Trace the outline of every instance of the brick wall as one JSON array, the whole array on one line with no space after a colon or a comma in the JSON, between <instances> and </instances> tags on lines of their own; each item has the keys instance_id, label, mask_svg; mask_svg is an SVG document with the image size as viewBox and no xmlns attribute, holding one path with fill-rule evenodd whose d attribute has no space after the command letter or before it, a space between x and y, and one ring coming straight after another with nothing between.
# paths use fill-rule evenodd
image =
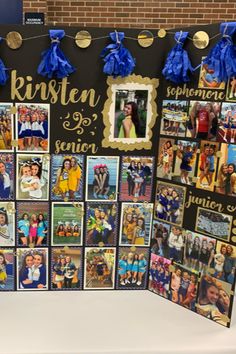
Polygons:
<instances>
[{"instance_id":1,"label":"brick wall","mask_svg":"<svg viewBox=\"0 0 236 354\"><path fill-rule=\"evenodd\" d=\"M106 27L161 28L170 28L200 24L208 24L216 22L228 21L232 21L236 20L236 0L141 0L103 0L99 1L93 0L82 1L50 0L24 0L24 11L38 11L47 13L47 23L50 24L92 27Z\"/></svg>"}]
</instances>

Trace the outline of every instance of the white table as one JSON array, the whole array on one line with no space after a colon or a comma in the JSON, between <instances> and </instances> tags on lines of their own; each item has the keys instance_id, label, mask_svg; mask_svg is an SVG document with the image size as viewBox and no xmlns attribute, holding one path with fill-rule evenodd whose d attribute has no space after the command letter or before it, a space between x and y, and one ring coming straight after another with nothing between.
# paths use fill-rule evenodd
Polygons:
<instances>
[{"instance_id":1,"label":"white table","mask_svg":"<svg viewBox=\"0 0 236 354\"><path fill-rule=\"evenodd\" d=\"M227 329L164 299L148 291L83 291L79 292L70 292L0 293L1 308L0 345L0 354L91 354L95 353L108 354L119 353L126 354L130 353L141 354L232 354L236 354L236 321L235 310L231 329Z\"/></svg>"}]
</instances>

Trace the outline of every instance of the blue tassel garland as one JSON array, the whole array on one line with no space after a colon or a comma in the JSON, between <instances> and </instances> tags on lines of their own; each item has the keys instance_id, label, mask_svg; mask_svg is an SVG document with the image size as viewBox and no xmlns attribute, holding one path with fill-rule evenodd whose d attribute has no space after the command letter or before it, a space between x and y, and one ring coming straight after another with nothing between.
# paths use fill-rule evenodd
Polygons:
<instances>
[{"instance_id":1,"label":"blue tassel garland","mask_svg":"<svg viewBox=\"0 0 236 354\"><path fill-rule=\"evenodd\" d=\"M51 39L51 43L50 48L42 53L42 59L38 67L37 73L41 75L50 79L53 77L59 78L63 78L68 76L76 70L70 63L62 51L59 46L61 40L65 35L64 30L49 30L49 35Z\"/></svg>"},{"instance_id":2,"label":"blue tassel garland","mask_svg":"<svg viewBox=\"0 0 236 354\"><path fill-rule=\"evenodd\" d=\"M135 65L135 60L132 56L128 49L123 46L122 42L125 36L123 32L111 32L110 37L114 43L110 44L104 48L101 54L105 63L103 68L103 72L108 75L112 75L115 77L120 76L125 77L131 74L134 69Z\"/></svg>"},{"instance_id":3,"label":"blue tassel garland","mask_svg":"<svg viewBox=\"0 0 236 354\"><path fill-rule=\"evenodd\" d=\"M184 32L180 31L175 33L175 39L177 43L172 49L169 53L166 60L164 68L162 71L163 76L168 80L177 84L185 83L189 81L189 72L192 72L193 70L187 51L183 49L183 45L188 36L188 32Z\"/></svg>"},{"instance_id":4,"label":"blue tassel garland","mask_svg":"<svg viewBox=\"0 0 236 354\"><path fill-rule=\"evenodd\" d=\"M8 74L7 70L8 70L5 66L2 60L0 58L0 85L3 86L5 85L9 75ZM2 41L2 39L0 36L0 41Z\"/></svg>"}]
</instances>

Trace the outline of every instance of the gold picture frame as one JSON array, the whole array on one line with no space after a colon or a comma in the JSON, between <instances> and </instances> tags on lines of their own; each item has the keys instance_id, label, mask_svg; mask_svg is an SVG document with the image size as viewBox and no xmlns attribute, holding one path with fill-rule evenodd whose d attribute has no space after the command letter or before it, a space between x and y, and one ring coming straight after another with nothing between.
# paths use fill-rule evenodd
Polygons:
<instances>
[{"instance_id":1,"label":"gold picture frame","mask_svg":"<svg viewBox=\"0 0 236 354\"><path fill-rule=\"evenodd\" d=\"M153 79L134 74L125 78L117 77L119 78L108 77L107 82L108 86L107 93L108 98L105 103L102 113L105 127L104 132L104 138L101 145L105 148L111 148L126 151L140 150L143 149L149 150L152 146L152 141L151 141L153 134L152 129L156 121L157 115L157 105L155 101L157 94L157 88L159 85L159 79ZM121 106L129 105L130 97L132 97L138 108L138 103L142 104L143 122L142 131L138 137L120 137L117 115L122 112ZM117 111L117 104L121 105Z\"/></svg>"}]
</instances>

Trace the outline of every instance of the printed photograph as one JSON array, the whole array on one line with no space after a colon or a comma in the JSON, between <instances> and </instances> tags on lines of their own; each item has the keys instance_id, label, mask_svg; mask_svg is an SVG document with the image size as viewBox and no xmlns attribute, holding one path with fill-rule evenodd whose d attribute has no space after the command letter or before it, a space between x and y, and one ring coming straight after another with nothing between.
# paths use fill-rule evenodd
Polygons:
<instances>
[{"instance_id":1,"label":"printed photograph","mask_svg":"<svg viewBox=\"0 0 236 354\"><path fill-rule=\"evenodd\" d=\"M217 141L222 142L231 143L235 144L236 142L236 103L223 102L222 105L221 112L220 116L218 120L218 126Z\"/></svg>"},{"instance_id":2,"label":"printed photograph","mask_svg":"<svg viewBox=\"0 0 236 354\"><path fill-rule=\"evenodd\" d=\"M157 115L157 109L155 100L156 96L156 88L159 83L157 79L143 78L134 74L129 76L125 80L122 78L115 78L109 77L107 81L108 87L108 98L104 105L103 114L103 118L105 127L104 134L105 139L101 142L103 147L108 147L117 148L120 150L130 151L136 149L146 149L150 148L152 144L151 140L152 134L152 129L155 123Z\"/></svg>"},{"instance_id":3,"label":"printed photograph","mask_svg":"<svg viewBox=\"0 0 236 354\"><path fill-rule=\"evenodd\" d=\"M116 246L117 230L117 221L118 207L117 203L105 203L99 202L101 203L87 203L86 226L86 246L98 246L102 243L102 246Z\"/></svg>"},{"instance_id":4,"label":"printed photograph","mask_svg":"<svg viewBox=\"0 0 236 354\"><path fill-rule=\"evenodd\" d=\"M27 152L49 152L49 141L50 133L49 129L50 113L50 104L26 104L16 104L17 111L16 116L16 138L18 142L18 146L17 150Z\"/></svg>"},{"instance_id":5,"label":"printed photograph","mask_svg":"<svg viewBox=\"0 0 236 354\"><path fill-rule=\"evenodd\" d=\"M118 183L119 157L113 156L97 157L99 156L87 156L86 193L86 201L95 201L99 200L108 201L117 201Z\"/></svg>"},{"instance_id":6,"label":"printed photograph","mask_svg":"<svg viewBox=\"0 0 236 354\"><path fill-rule=\"evenodd\" d=\"M216 240L212 238L187 230L185 232L184 259L183 260L183 265L190 269L193 269L202 273L202 274L206 274L208 271L208 269L213 267L215 258L215 252Z\"/></svg>"},{"instance_id":7,"label":"printed photograph","mask_svg":"<svg viewBox=\"0 0 236 354\"><path fill-rule=\"evenodd\" d=\"M118 265L117 288L120 290L125 289L129 289L129 290L133 289L137 290L140 289L146 289L147 277L147 271L149 254L149 250L146 248L137 248L134 252L128 247L119 247Z\"/></svg>"},{"instance_id":8,"label":"printed photograph","mask_svg":"<svg viewBox=\"0 0 236 354\"><path fill-rule=\"evenodd\" d=\"M166 179L171 180L172 176L173 163L174 159L174 153L173 146L175 145L175 141L174 139L164 138L160 138L159 141L158 155L157 168L157 177Z\"/></svg>"},{"instance_id":9,"label":"printed photograph","mask_svg":"<svg viewBox=\"0 0 236 354\"><path fill-rule=\"evenodd\" d=\"M44 248L34 248L29 249L17 248L17 290L48 290L48 249Z\"/></svg>"},{"instance_id":10,"label":"printed photograph","mask_svg":"<svg viewBox=\"0 0 236 354\"><path fill-rule=\"evenodd\" d=\"M233 285L235 281L236 256L236 247L224 242L218 241L217 240L216 249L216 253L214 257L213 267L215 272L213 273L213 277Z\"/></svg>"},{"instance_id":11,"label":"printed photograph","mask_svg":"<svg viewBox=\"0 0 236 354\"><path fill-rule=\"evenodd\" d=\"M167 224L162 222L154 221L153 226L151 244L151 252L161 257L167 258L176 262L182 263L183 259L183 255L185 238L185 234L184 230L180 227Z\"/></svg>"},{"instance_id":12,"label":"printed photograph","mask_svg":"<svg viewBox=\"0 0 236 354\"><path fill-rule=\"evenodd\" d=\"M170 285L171 275L169 267L171 265L171 261L167 259L152 253L151 254L150 264L149 277L149 284L148 289L156 294L157 294L167 299L169 298L170 290Z\"/></svg>"},{"instance_id":13,"label":"printed photograph","mask_svg":"<svg viewBox=\"0 0 236 354\"><path fill-rule=\"evenodd\" d=\"M193 178L195 175L196 160L197 158L198 143L184 140L178 140L177 143L176 157L174 169L173 178L172 176L173 181L189 185L194 185Z\"/></svg>"},{"instance_id":14,"label":"printed photograph","mask_svg":"<svg viewBox=\"0 0 236 354\"><path fill-rule=\"evenodd\" d=\"M15 203L11 202L0 202L0 247L15 246Z\"/></svg>"},{"instance_id":15,"label":"printed photograph","mask_svg":"<svg viewBox=\"0 0 236 354\"><path fill-rule=\"evenodd\" d=\"M190 138L194 138L208 140L212 141L216 140L217 131L218 125L218 119L220 115L221 103L217 102L195 101L190 101L189 112L189 117L187 125L187 132L186 136Z\"/></svg>"},{"instance_id":16,"label":"printed photograph","mask_svg":"<svg viewBox=\"0 0 236 354\"><path fill-rule=\"evenodd\" d=\"M84 164L84 157L80 155L52 155L51 168L51 198L54 200L66 200L64 199L73 200L81 200L83 197L83 186Z\"/></svg>"},{"instance_id":17,"label":"printed photograph","mask_svg":"<svg viewBox=\"0 0 236 354\"><path fill-rule=\"evenodd\" d=\"M152 222L153 204L149 203L122 203L121 217L120 230L120 245L123 246L127 245L144 246L150 246L151 228Z\"/></svg>"},{"instance_id":18,"label":"printed photograph","mask_svg":"<svg viewBox=\"0 0 236 354\"><path fill-rule=\"evenodd\" d=\"M14 130L13 123L13 117L12 110L13 104L11 103L0 103L0 151L2 152L6 152L13 151L12 140L14 139L13 128Z\"/></svg>"},{"instance_id":19,"label":"printed photograph","mask_svg":"<svg viewBox=\"0 0 236 354\"><path fill-rule=\"evenodd\" d=\"M82 249L77 247L57 248L53 247L51 251L51 290L80 290L82 287L81 278L82 280Z\"/></svg>"},{"instance_id":20,"label":"printed photograph","mask_svg":"<svg viewBox=\"0 0 236 354\"><path fill-rule=\"evenodd\" d=\"M14 250L12 249L0 249L0 291L9 291L14 290L14 285L15 267L14 254Z\"/></svg>"},{"instance_id":21,"label":"printed photograph","mask_svg":"<svg viewBox=\"0 0 236 354\"><path fill-rule=\"evenodd\" d=\"M153 173L154 157L139 157L127 156L122 158L121 172L120 179L120 190L119 199L122 201L130 201L134 199L134 198L138 201L150 201L151 197L152 183L153 177Z\"/></svg>"},{"instance_id":22,"label":"printed photograph","mask_svg":"<svg viewBox=\"0 0 236 354\"><path fill-rule=\"evenodd\" d=\"M116 248L85 248L84 279L84 289L114 289L115 283L115 266Z\"/></svg>"},{"instance_id":23,"label":"printed photograph","mask_svg":"<svg viewBox=\"0 0 236 354\"><path fill-rule=\"evenodd\" d=\"M228 196L236 196L236 145L232 144L221 144L221 150L220 148L221 156L219 161L219 165L217 175L217 179L215 191L218 193Z\"/></svg>"},{"instance_id":24,"label":"printed photograph","mask_svg":"<svg viewBox=\"0 0 236 354\"><path fill-rule=\"evenodd\" d=\"M228 241L229 240L232 222L232 216L225 214L198 207L197 215L196 220L195 230L202 233L207 234L213 237Z\"/></svg>"},{"instance_id":25,"label":"printed photograph","mask_svg":"<svg viewBox=\"0 0 236 354\"><path fill-rule=\"evenodd\" d=\"M159 181L157 183L156 197L154 218L159 219L167 222L181 226L183 221L184 209L185 196L186 192L186 188L184 187Z\"/></svg>"},{"instance_id":26,"label":"printed photograph","mask_svg":"<svg viewBox=\"0 0 236 354\"><path fill-rule=\"evenodd\" d=\"M17 154L17 185L16 198L19 200L48 200L49 194L49 160L43 155L25 155Z\"/></svg>"},{"instance_id":27,"label":"printed photograph","mask_svg":"<svg viewBox=\"0 0 236 354\"><path fill-rule=\"evenodd\" d=\"M172 271L170 289L171 287L170 296L171 301L180 305L190 310L195 311L195 307L197 294L198 278L198 273L193 270L190 270L180 265L174 264L176 270Z\"/></svg>"},{"instance_id":28,"label":"printed photograph","mask_svg":"<svg viewBox=\"0 0 236 354\"><path fill-rule=\"evenodd\" d=\"M172 135L175 137L185 137L186 133L186 126L188 118L188 101L182 100L163 100L162 111L160 134L165 135Z\"/></svg>"},{"instance_id":29,"label":"printed photograph","mask_svg":"<svg viewBox=\"0 0 236 354\"><path fill-rule=\"evenodd\" d=\"M225 82L220 82L216 76L215 77L215 72L213 69L209 69L208 64L202 64L201 66L198 85L199 88L210 89L215 89L224 90L225 88Z\"/></svg>"},{"instance_id":30,"label":"printed photograph","mask_svg":"<svg viewBox=\"0 0 236 354\"><path fill-rule=\"evenodd\" d=\"M52 205L52 235L51 239L52 241L52 245L57 246L55 245L62 246L81 246L83 239L83 223L84 207L84 203L77 203L67 202L69 203L61 202L53 202Z\"/></svg>"},{"instance_id":31,"label":"printed photograph","mask_svg":"<svg viewBox=\"0 0 236 354\"><path fill-rule=\"evenodd\" d=\"M49 202L40 202L36 203L32 202L28 203L20 202L22 203L17 203L17 244L20 246L27 246L31 248L36 247L48 245L49 211Z\"/></svg>"},{"instance_id":32,"label":"printed photograph","mask_svg":"<svg viewBox=\"0 0 236 354\"><path fill-rule=\"evenodd\" d=\"M197 177L196 188L198 188L210 191L214 191L216 173L217 169L217 155L219 151L219 143L212 142L208 141L201 141L200 149L200 153L198 163Z\"/></svg>"},{"instance_id":33,"label":"printed photograph","mask_svg":"<svg viewBox=\"0 0 236 354\"><path fill-rule=\"evenodd\" d=\"M3 200L10 200L14 199L15 186L14 183L15 167L14 156L13 154L9 154L3 153L4 154L0 154L0 199Z\"/></svg>"},{"instance_id":34,"label":"printed photograph","mask_svg":"<svg viewBox=\"0 0 236 354\"><path fill-rule=\"evenodd\" d=\"M236 79L234 75L233 77L228 80L227 86L226 99L227 101L236 102Z\"/></svg>"},{"instance_id":35,"label":"printed photograph","mask_svg":"<svg viewBox=\"0 0 236 354\"><path fill-rule=\"evenodd\" d=\"M199 287L199 291L196 306L196 312L201 315L218 323L225 326L229 325L230 320L229 315L230 317L230 311L231 284L229 284L213 277L208 275L203 275L200 282Z\"/></svg>"}]
</instances>

